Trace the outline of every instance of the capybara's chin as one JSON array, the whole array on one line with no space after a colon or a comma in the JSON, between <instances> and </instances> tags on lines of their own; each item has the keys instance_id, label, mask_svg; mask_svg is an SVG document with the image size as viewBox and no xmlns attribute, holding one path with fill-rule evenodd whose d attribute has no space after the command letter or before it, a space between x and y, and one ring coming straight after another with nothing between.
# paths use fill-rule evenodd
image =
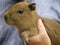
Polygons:
<instances>
[{"instance_id":1,"label":"capybara's chin","mask_svg":"<svg viewBox=\"0 0 60 45\"><path fill-rule=\"evenodd\" d=\"M17 3L7 10L4 14L4 19L7 24L16 26L18 30L19 35L21 38L23 40L27 42L28 42L29 38L30 37L38 34L37 23L38 19L41 19L43 23L50 38L52 43L52 45L60 45L60 24L57 22L50 19L45 18L38 16L38 15L35 10L35 3L21 2L19 3Z\"/></svg>"}]
</instances>

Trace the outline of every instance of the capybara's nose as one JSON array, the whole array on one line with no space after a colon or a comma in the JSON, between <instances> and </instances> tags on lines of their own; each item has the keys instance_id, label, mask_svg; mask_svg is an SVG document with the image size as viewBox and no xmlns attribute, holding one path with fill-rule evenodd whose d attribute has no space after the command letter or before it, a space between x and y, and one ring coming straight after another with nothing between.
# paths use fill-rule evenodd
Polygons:
<instances>
[{"instance_id":1,"label":"capybara's nose","mask_svg":"<svg viewBox=\"0 0 60 45\"><path fill-rule=\"evenodd\" d=\"M4 19L7 20L9 18L6 16L4 16Z\"/></svg>"}]
</instances>

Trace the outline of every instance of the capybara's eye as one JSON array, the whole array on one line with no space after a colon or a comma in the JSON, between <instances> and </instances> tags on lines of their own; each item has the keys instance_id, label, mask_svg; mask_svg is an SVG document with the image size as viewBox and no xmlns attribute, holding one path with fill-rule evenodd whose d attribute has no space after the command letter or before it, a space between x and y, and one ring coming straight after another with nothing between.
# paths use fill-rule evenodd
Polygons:
<instances>
[{"instance_id":1,"label":"capybara's eye","mask_svg":"<svg viewBox=\"0 0 60 45\"><path fill-rule=\"evenodd\" d=\"M16 13L23 14L23 10L18 10L18 12Z\"/></svg>"}]
</instances>

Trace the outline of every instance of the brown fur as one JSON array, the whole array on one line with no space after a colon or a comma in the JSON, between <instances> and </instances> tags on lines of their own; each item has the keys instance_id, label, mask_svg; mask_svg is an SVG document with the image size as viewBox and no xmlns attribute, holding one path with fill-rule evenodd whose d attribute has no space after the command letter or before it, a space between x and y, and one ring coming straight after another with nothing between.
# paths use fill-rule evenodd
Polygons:
<instances>
[{"instance_id":1,"label":"brown fur","mask_svg":"<svg viewBox=\"0 0 60 45\"><path fill-rule=\"evenodd\" d=\"M37 13L36 13L34 9L31 10L30 8L32 7L29 8L29 5L32 5L33 7L33 5L27 2L21 2L19 3L18 3L13 6L4 13L4 17L7 24L16 26L18 29L18 30L20 37L27 41L28 41L29 37L33 36L37 34L38 34L37 23L38 19L40 19L41 18L45 27L46 27L46 30L52 42L52 45L60 45L60 24L58 22L45 18L39 17ZM20 13L19 11L20 9ZM20 14L21 12L22 14ZM23 12L24 13L22 13L22 12Z\"/></svg>"}]
</instances>

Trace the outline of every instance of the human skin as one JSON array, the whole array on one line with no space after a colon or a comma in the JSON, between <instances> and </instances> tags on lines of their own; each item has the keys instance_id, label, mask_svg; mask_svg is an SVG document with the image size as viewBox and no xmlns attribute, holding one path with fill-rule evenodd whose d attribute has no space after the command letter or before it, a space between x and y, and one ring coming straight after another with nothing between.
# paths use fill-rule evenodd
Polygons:
<instances>
[{"instance_id":1,"label":"human skin","mask_svg":"<svg viewBox=\"0 0 60 45\"><path fill-rule=\"evenodd\" d=\"M37 34L37 35L30 38L28 44L29 45L51 45L51 41L49 37L43 24L40 18L38 21L38 28L39 34Z\"/></svg>"}]
</instances>

